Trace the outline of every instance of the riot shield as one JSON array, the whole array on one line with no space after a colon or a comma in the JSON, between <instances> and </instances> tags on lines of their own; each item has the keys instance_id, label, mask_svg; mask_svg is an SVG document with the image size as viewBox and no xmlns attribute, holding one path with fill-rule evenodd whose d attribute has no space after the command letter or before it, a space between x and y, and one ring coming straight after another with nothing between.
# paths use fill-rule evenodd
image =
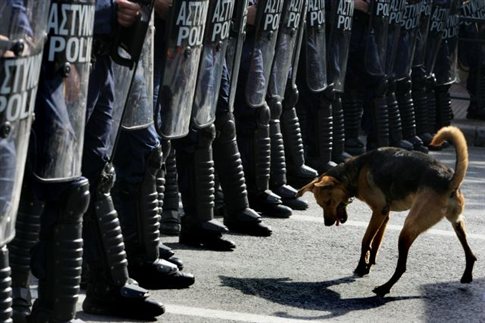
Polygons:
<instances>
[{"instance_id":1,"label":"riot shield","mask_svg":"<svg viewBox=\"0 0 485 323\"><path fill-rule=\"evenodd\" d=\"M229 39L230 28L233 15L235 0L210 0L209 9L207 17L206 28L204 38L204 45L201 56L198 76L192 111L192 118L194 126L198 128L203 128L213 123L215 119L215 113L223 69L224 62Z\"/></svg>"},{"instance_id":2,"label":"riot shield","mask_svg":"<svg viewBox=\"0 0 485 323\"><path fill-rule=\"evenodd\" d=\"M347 62L351 33L354 8L354 0L330 0L330 22L329 24L331 28L329 36L329 40L327 50L328 74L327 79L328 83L333 85L334 90L337 92L343 92L344 88L344 83L347 66Z\"/></svg>"},{"instance_id":3,"label":"riot shield","mask_svg":"<svg viewBox=\"0 0 485 323\"><path fill-rule=\"evenodd\" d=\"M17 213L32 120L32 116L38 84L45 38L49 1L26 1L1 1L0 6L1 17L0 22L0 78L1 82L0 91L0 245L5 245L15 236L15 222Z\"/></svg>"},{"instance_id":4,"label":"riot shield","mask_svg":"<svg viewBox=\"0 0 485 323\"><path fill-rule=\"evenodd\" d=\"M255 25L255 38L253 47L245 90L246 101L249 106L254 108L263 106L267 90L274 57L275 57L276 45L280 23L281 15L283 8L284 0L262 0L257 2L257 15Z\"/></svg>"},{"instance_id":5,"label":"riot shield","mask_svg":"<svg viewBox=\"0 0 485 323\"><path fill-rule=\"evenodd\" d=\"M197 80L197 75L204 37L205 26L209 5L209 0L185 0L183 1L174 1L166 22L166 36L164 44L163 57L156 57L155 59L162 61L162 71L158 99L155 109L155 122L158 133L166 139L173 139L183 137L188 133L195 89Z\"/></svg>"},{"instance_id":6,"label":"riot shield","mask_svg":"<svg viewBox=\"0 0 485 323\"><path fill-rule=\"evenodd\" d=\"M113 75L115 83L115 105L113 109L113 121L112 142L113 142L120 126L125 129L132 130L146 128L153 124L153 73L154 27L152 19L148 28L142 49L140 58L130 90L130 84L126 81L131 79L133 71L121 65L113 64ZM123 114L123 110L126 103L126 108ZM122 114L124 119L121 120Z\"/></svg>"},{"instance_id":7,"label":"riot shield","mask_svg":"<svg viewBox=\"0 0 485 323\"><path fill-rule=\"evenodd\" d=\"M271 72L267 96L275 98L279 101L282 101L284 96L288 79L289 73L292 67L293 59L296 51L298 47L297 43L302 20L304 16L304 1L300 0L286 0L280 25L276 47L276 53L273 62L273 66Z\"/></svg>"},{"instance_id":8,"label":"riot shield","mask_svg":"<svg viewBox=\"0 0 485 323\"><path fill-rule=\"evenodd\" d=\"M397 57L394 72L395 78L399 80L410 76L414 53L416 46L417 37L419 30L419 24L421 12L422 1L416 0L404 0L404 10L401 25L401 29L398 46L397 47Z\"/></svg>"},{"instance_id":9,"label":"riot shield","mask_svg":"<svg viewBox=\"0 0 485 323\"><path fill-rule=\"evenodd\" d=\"M306 80L308 88L314 92L322 92L327 86L327 64L326 45L326 36L325 25L326 21L325 12L325 0L320 0L316 1L309 1L307 8L306 25L303 43L305 56Z\"/></svg>"},{"instance_id":10,"label":"riot shield","mask_svg":"<svg viewBox=\"0 0 485 323\"><path fill-rule=\"evenodd\" d=\"M443 33L441 46L437 55L436 63L434 69L437 85L446 85L455 82L457 77L458 45L459 19L459 15L461 8L461 0L453 0Z\"/></svg>"},{"instance_id":11,"label":"riot shield","mask_svg":"<svg viewBox=\"0 0 485 323\"><path fill-rule=\"evenodd\" d=\"M401 34L401 25L403 17L405 10L405 0L390 0L389 15L388 38L386 50L386 57L385 72L388 77L394 78L394 67Z\"/></svg>"},{"instance_id":12,"label":"riot shield","mask_svg":"<svg viewBox=\"0 0 485 323\"><path fill-rule=\"evenodd\" d=\"M451 6L452 0L433 0L431 17L430 18L429 30L426 45L425 60L424 65L427 76L433 72L438 52L440 48L442 40L443 33L445 29L449 13Z\"/></svg>"},{"instance_id":13,"label":"riot shield","mask_svg":"<svg viewBox=\"0 0 485 323\"><path fill-rule=\"evenodd\" d=\"M421 0L420 11L418 26L419 26L416 35L416 39L415 50L412 65L414 67L423 67L424 69L426 54L426 49L427 41L429 30L429 25L431 20L432 6L432 0Z\"/></svg>"},{"instance_id":14,"label":"riot shield","mask_svg":"<svg viewBox=\"0 0 485 323\"><path fill-rule=\"evenodd\" d=\"M53 0L49 9L48 38L45 47L41 79L39 83L39 92L35 111L38 122L34 123L34 129L36 136L36 156L34 174L42 180L59 181L75 178L81 176L81 167L86 109L87 92L89 79L95 8L95 0L71 1L63 1Z\"/></svg>"},{"instance_id":15,"label":"riot shield","mask_svg":"<svg viewBox=\"0 0 485 323\"><path fill-rule=\"evenodd\" d=\"M388 40L389 16L390 4L390 0L371 0L369 7L370 17L368 30L366 40L364 59L364 64L368 73L372 75L381 76L385 76L386 59Z\"/></svg>"}]
</instances>

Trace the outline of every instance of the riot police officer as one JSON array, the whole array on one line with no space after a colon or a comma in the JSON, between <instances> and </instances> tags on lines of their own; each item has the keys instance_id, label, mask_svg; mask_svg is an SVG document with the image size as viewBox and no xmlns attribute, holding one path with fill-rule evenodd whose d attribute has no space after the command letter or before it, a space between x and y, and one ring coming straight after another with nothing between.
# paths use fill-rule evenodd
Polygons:
<instances>
[{"instance_id":1,"label":"riot police officer","mask_svg":"<svg viewBox=\"0 0 485 323\"><path fill-rule=\"evenodd\" d=\"M86 313L109 315L139 319L153 318L165 312L163 305L150 299L147 291L133 283L128 274L126 254L120 226L110 193L113 183L114 171L109 159L109 138L111 133L114 96L114 88L111 53L115 34L119 26L127 28L135 23L148 21L151 15L152 7L122 0L118 0L115 5L110 1L97 1L95 22L93 51L95 59L90 79L87 102L87 121L85 131L85 141L82 164L83 175L89 179L90 184L91 200L87 211L84 216L83 233L85 254L84 259L87 265L88 282L83 308Z\"/></svg>"}]
</instances>

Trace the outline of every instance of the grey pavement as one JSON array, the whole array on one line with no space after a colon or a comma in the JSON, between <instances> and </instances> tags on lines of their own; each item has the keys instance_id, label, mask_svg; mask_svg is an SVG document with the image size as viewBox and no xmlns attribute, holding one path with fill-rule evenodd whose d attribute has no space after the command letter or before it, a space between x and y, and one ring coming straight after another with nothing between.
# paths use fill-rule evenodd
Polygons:
<instances>
[{"instance_id":1,"label":"grey pavement","mask_svg":"<svg viewBox=\"0 0 485 323\"><path fill-rule=\"evenodd\" d=\"M238 244L235 252L223 253L187 248L177 243L177 238L163 237L163 241L175 250L177 255L184 260L187 272L195 273L196 283L189 289L152 291L152 296L166 305L167 312L159 318L159 322L213 322L217 323L242 322L324 322L485 322L485 189L485 148L470 146L470 166L462 189L467 199L465 211L470 244L478 259L474 273L474 283L461 285L460 280L465 264L463 251L449 224L445 219L418 238L411 249L406 272L387 297L382 298L374 296L372 289L388 280L396 266L398 237L406 212L393 214L376 263L367 277L355 278L352 273L358 261L361 242L370 213L366 205L356 200L349 207L349 221L338 227L324 227L321 209L316 205L309 193L304 196L311 204L307 211L297 212L289 219L263 219L274 229L274 234L266 239L232 234L226 235ZM453 147L440 152L431 152L435 156L452 167L455 161L455 153ZM89 316L79 312L78 317L90 322L124 322L116 319Z\"/></svg>"}]
</instances>

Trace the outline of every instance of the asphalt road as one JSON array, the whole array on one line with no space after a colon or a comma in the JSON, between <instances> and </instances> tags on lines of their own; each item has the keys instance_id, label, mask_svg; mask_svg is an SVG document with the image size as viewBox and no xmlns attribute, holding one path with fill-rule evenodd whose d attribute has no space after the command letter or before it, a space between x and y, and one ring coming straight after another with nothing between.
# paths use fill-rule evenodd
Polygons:
<instances>
[{"instance_id":1,"label":"asphalt road","mask_svg":"<svg viewBox=\"0 0 485 323\"><path fill-rule=\"evenodd\" d=\"M356 201L349 206L349 222L338 227L324 227L322 212L312 199L311 193L305 195L311 206L306 212L296 212L289 220L268 219L264 221L272 226L274 233L270 238L259 238L236 235L228 235L238 244L235 252L225 253L188 249L178 244L176 238L162 237L165 243L176 250L176 254L185 262L186 271L195 273L196 283L188 289L152 291L152 296L165 304L167 311L158 321L167 322L315 322L327 320L333 321L382 322L485 322L485 192L485 148L470 148L470 167L462 188L467 200L465 211L470 245L478 259L474 272L474 281L470 284L459 283L465 264L464 253L448 222L444 220L417 239L411 249L406 272L387 297L376 297L372 292L373 288L387 281L393 273L397 259L397 244L399 231L406 216L405 212L392 214L389 226L375 266L367 277L359 278L353 276L353 271L358 262L361 240L371 213L364 203ZM432 154L453 167L455 159L454 149ZM88 316L79 311L78 317L90 322L122 322L112 318Z\"/></svg>"}]
</instances>

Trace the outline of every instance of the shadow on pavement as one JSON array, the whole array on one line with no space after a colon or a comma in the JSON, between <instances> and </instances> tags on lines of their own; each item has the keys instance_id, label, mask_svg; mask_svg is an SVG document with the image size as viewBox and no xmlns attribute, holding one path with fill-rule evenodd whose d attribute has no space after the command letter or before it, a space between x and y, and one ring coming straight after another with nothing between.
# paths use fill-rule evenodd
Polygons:
<instances>
[{"instance_id":1,"label":"shadow on pavement","mask_svg":"<svg viewBox=\"0 0 485 323\"><path fill-rule=\"evenodd\" d=\"M342 299L339 293L331 290L330 287L342 284L350 284L356 280L353 276L340 278L335 280L320 282L295 282L288 278L238 278L234 277L220 276L221 282L225 286L237 289L245 294L257 296L278 304L304 309L330 312L320 316L296 316L290 315L284 312L277 312L273 314L279 317L306 320L316 320L329 319L344 315L349 312L377 308L393 301L420 298L415 296L407 297L379 297L375 296L371 297L351 298Z\"/></svg>"},{"instance_id":2,"label":"shadow on pavement","mask_svg":"<svg viewBox=\"0 0 485 323\"><path fill-rule=\"evenodd\" d=\"M444 282L433 284L428 284L421 287L422 291L423 301L426 307L426 315L427 321L442 322L485 322L485 279L483 278L476 280L469 284L461 284L459 281L460 274L457 274L457 281Z\"/></svg>"}]
</instances>

